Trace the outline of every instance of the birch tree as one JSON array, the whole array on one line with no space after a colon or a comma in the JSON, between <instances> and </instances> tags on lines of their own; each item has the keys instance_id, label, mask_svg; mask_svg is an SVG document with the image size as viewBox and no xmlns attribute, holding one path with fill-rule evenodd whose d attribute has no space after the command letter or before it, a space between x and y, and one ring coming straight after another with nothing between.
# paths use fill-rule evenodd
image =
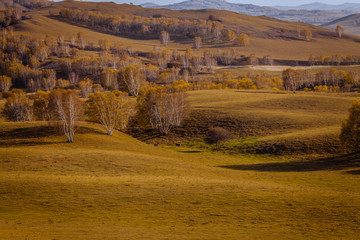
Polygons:
<instances>
[{"instance_id":1,"label":"birch tree","mask_svg":"<svg viewBox=\"0 0 360 240\"><path fill-rule=\"evenodd\" d=\"M157 129L161 134L166 134L174 127L180 126L187 113L187 108L186 95L185 91L175 87L171 86L166 86L164 87L160 87L143 89L138 98L137 105L137 115L140 122L145 125L150 125L152 129Z\"/></svg>"},{"instance_id":2,"label":"birch tree","mask_svg":"<svg viewBox=\"0 0 360 240\"><path fill-rule=\"evenodd\" d=\"M6 118L10 121L20 122L24 121L28 121L31 120L31 107L28 99L23 91L18 89L14 89L9 93L9 97L8 97L4 107L3 113Z\"/></svg>"},{"instance_id":3,"label":"birch tree","mask_svg":"<svg viewBox=\"0 0 360 240\"><path fill-rule=\"evenodd\" d=\"M202 45L202 41L201 37L195 37L194 40L194 48L199 49L200 49Z\"/></svg>"},{"instance_id":4,"label":"birch tree","mask_svg":"<svg viewBox=\"0 0 360 240\"><path fill-rule=\"evenodd\" d=\"M80 120L82 116L83 112L83 105L76 91L72 90L64 90L56 89L51 92L49 97L50 105L53 112L54 120L59 121L62 125L62 129L69 143L71 143L74 141L75 127L75 121Z\"/></svg>"},{"instance_id":5,"label":"birch tree","mask_svg":"<svg viewBox=\"0 0 360 240\"><path fill-rule=\"evenodd\" d=\"M311 30L309 29L305 29L304 32L304 38L306 41L310 41L311 40L313 36Z\"/></svg>"},{"instance_id":6,"label":"birch tree","mask_svg":"<svg viewBox=\"0 0 360 240\"><path fill-rule=\"evenodd\" d=\"M344 28L342 26L338 25L336 27L336 32L339 38L341 38L344 33Z\"/></svg>"},{"instance_id":7,"label":"birch tree","mask_svg":"<svg viewBox=\"0 0 360 240\"><path fill-rule=\"evenodd\" d=\"M9 90L12 85L12 83L11 78L6 76L7 75L2 75L4 76L0 76L0 92L7 91Z\"/></svg>"},{"instance_id":8,"label":"birch tree","mask_svg":"<svg viewBox=\"0 0 360 240\"><path fill-rule=\"evenodd\" d=\"M128 66L124 69L120 69L118 75L118 79L119 85L129 92L130 95L136 97L139 93L141 87L145 85L146 81L144 76L141 72L141 70L139 66L133 64Z\"/></svg>"},{"instance_id":9,"label":"birch tree","mask_svg":"<svg viewBox=\"0 0 360 240\"><path fill-rule=\"evenodd\" d=\"M88 108L87 113L90 119L103 125L108 135L112 135L114 130L118 128L122 130L126 128L129 119L133 112L133 105L127 93L119 91L114 91L112 92L99 92L90 95L88 102Z\"/></svg>"},{"instance_id":10,"label":"birch tree","mask_svg":"<svg viewBox=\"0 0 360 240\"><path fill-rule=\"evenodd\" d=\"M92 80L88 78L85 78L83 81L79 82L79 87L81 95L83 98L87 98L90 94L92 91Z\"/></svg>"},{"instance_id":11,"label":"birch tree","mask_svg":"<svg viewBox=\"0 0 360 240\"><path fill-rule=\"evenodd\" d=\"M166 31L161 31L160 36L160 43L164 45L165 46L167 46L170 39L170 34Z\"/></svg>"},{"instance_id":12,"label":"birch tree","mask_svg":"<svg viewBox=\"0 0 360 240\"><path fill-rule=\"evenodd\" d=\"M282 76L286 91L287 90L296 91L298 86L298 80L299 74L296 70L292 69L288 68L290 69L285 69L282 74Z\"/></svg>"}]
</instances>

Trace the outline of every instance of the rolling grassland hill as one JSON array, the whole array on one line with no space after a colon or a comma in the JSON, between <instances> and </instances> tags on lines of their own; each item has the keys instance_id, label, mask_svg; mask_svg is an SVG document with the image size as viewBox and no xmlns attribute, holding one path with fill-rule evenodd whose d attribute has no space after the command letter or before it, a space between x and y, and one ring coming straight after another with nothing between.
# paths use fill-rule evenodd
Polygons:
<instances>
[{"instance_id":1,"label":"rolling grassland hill","mask_svg":"<svg viewBox=\"0 0 360 240\"><path fill-rule=\"evenodd\" d=\"M356 13L358 5L357 4L340 6L337 9L334 5L331 9L327 4L328 8L322 8L316 5L314 6L310 5L310 6L305 5L297 7L275 7L261 6L250 4L233 3L222 0L189 0L181 2L167 5L152 5L148 3L141 6L148 7L165 8L174 10L197 9L215 9L231 11L243 14L255 16L264 15L280 19L286 21L304 22L317 25L351 14Z\"/></svg>"},{"instance_id":2,"label":"rolling grassland hill","mask_svg":"<svg viewBox=\"0 0 360 240\"><path fill-rule=\"evenodd\" d=\"M2 239L189 239L279 239L283 238L300 239L326 239L331 238L354 239L360 236L358 231L360 210L359 154L316 160L296 160L284 157L253 155L239 155L233 156L187 148L166 149L143 143L119 132L115 132L113 136L107 136L101 126L80 121L73 145L66 142L66 137L57 134L46 122L13 123L0 121L0 234ZM212 94L198 92L190 98L194 108L199 110L202 99ZM257 119L255 114L243 109L227 108L223 110L232 112L243 111L243 117ZM247 99L247 95L243 93L232 93L241 95L247 106L256 104L256 98ZM337 119L328 108L323 109L322 102L315 111L325 111L328 117ZM308 131L307 137L320 136L325 128L318 132ZM300 117L292 112L287 115L289 123ZM207 107L212 108L225 103L217 91L220 100ZM302 121L309 121L309 109L303 109L308 113ZM281 110L268 109L283 117ZM326 98L326 96L313 96L313 98ZM277 101L273 96L269 101Z\"/></svg>"},{"instance_id":3,"label":"rolling grassland hill","mask_svg":"<svg viewBox=\"0 0 360 240\"><path fill-rule=\"evenodd\" d=\"M127 132L114 131L113 136L108 136L102 125L85 121L76 122L77 127L73 143L67 143L66 137L46 121L9 122L0 114L0 238L5 240L34 239L208 239L360 239L360 153L345 154L339 141L340 125L347 117L350 104L359 98L359 92L345 93L290 92L270 90L225 90L200 90L186 92L190 111L183 125L165 136L150 130L142 129L133 121ZM333 31L313 25L283 21L267 17L254 17L221 10L189 10L147 9L137 6L110 3L76 2L55 2L49 7L26 13L29 18L15 25L15 35L27 32L39 38L49 34L56 38L61 32L66 42L80 31L84 32L85 39L96 43L102 39L134 48L139 54L153 50L160 43L157 38L144 39L127 35L115 35L105 29L97 29L61 18L58 14L60 9L65 8L96 12L105 16L156 17L163 16L182 19L208 19L213 14L227 26L235 26L250 36L251 42L246 48L228 43L207 43L199 50L193 50L195 54L202 55L204 51L236 47L244 55L255 54L259 56L270 54L275 58L289 60L306 60L310 54L347 54L360 55L359 38L351 35L338 39ZM209 127L220 126L231 131L234 137L217 151L205 142ZM173 37L167 47L181 51L193 46L192 39ZM309 41L297 39L295 30L299 27L312 30L314 38ZM40 66L58 70L56 65L46 63L59 60L59 56L52 56ZM103 56L99 50L79 50L82 54ZM7 93L0 100L0 112L4 109ZM141 67L149 59L141 59L144 63L135 66ZM233 72L241 70L235 66ZM227 69L216 69L218 73Z\"/></svg>"},{"instance_id":4,"label":"rolling grassland hill","mask_svg":"<svg viewBox=\"0 0 360 240\"><path fill-rule=\"evenodd\" d=\"M348 110L354 100L358 99L358 93L347 94L311 93L299 92L295 94L288 92L249 90L208 90L206 91L192 91L188 93L191 112L183 127L175 130L166 136L157 135L153 132L141 132L141 134L132 134L141 140L145 140L150 143L160 143L174 145L179 142L186 146L204 149L209 149L208 145L204 143L209 128L218 126L229 130L233 135L233 139L221 151L233 154L244 153L273 154L299 158L310 158L310 154L316 158L344 153L339 140L340 129L341 123L348 117Z\"/></svg>"},{"instance_id":5,"label":"rolling grassland hill","mask_svg":"<svg viewBox=\"0 0 360 240\"><path fill-rule=\"evenodd\" d=\"M345 31L346 34L359 35L360 35L360 14L352 14L354 15L347 16L343 18L338 19L326 24L322 25L324 27L333 30L331 29L336 29L336 26L339 25L343 27Z\"/></svg>"},{"instance_id":6,"label":"rolling grassland hill","mask_svg":"<svg viewBox=\"0 0 360 240\"><path fill-rule=\"evenodd\" d=\"M288 6L290 7L282 6L275 6L274 8L282 9L287 10L293 9L300 10L317 10L336 11L348 10L351 11L360 11L360 3L354 3L356 2L350 3L345 3L336 5L334 4L328 4L319 2L315 2L313 3L305 4L297 6Z\"/></svg>"},{"instance_id":7,"label":"rolling grassland hill","mask_svg":"<svg viewBox=\"0 0 360 240\"><path fill-rule=\"evenodd\" d=\"M360 55L360 38L355 36L347 35L340 39L336 38L336 33L327 29L312 25L302 23L288 22L263 16L257 17L240 14L233 12L217 10L185 10L177 11L165 9L149 9L130 5L110 3L82 2L57 2L50 7L28 13L30 19L26 20L15 26L16 32L31 32L33 36L43 37L47 34L57 36L60 32L68 39L79 31L84 32L87 41L92 41L96 43L99 39L107 38L113 43L120 43L125 46L130 46L139 51L151 51L153 47L159 45L158 39L152 39L146 40L130 38L126 36L120 36L114 35L108 32L92 29L87 26L65 21L57 17L51 17L49 13L55 13L64 8L81 9L89 11L93 11L116 16L131 15L151 18L157 15L174 18L207 20L209 15L213 15L222 20L224 25L238 28L240 32L247 33L250 37L250 45L245 47L239 47L238 45L229 43L210 44L205 44L198 54L206 50L215 50L219 48L236 48L240 50L241 54L246 55L255 54L260 57L266 55L270 55L275 59L307 60L310 54L319 55L351 54L356 55ZM193 47L192 39L175 39L170 40L168 48L173 49L183 50L187 47ZM313 39L309 41L305 41L297 38L297 28L303 29L308 29L312 31Z\"/></svg>"}]
</instances>

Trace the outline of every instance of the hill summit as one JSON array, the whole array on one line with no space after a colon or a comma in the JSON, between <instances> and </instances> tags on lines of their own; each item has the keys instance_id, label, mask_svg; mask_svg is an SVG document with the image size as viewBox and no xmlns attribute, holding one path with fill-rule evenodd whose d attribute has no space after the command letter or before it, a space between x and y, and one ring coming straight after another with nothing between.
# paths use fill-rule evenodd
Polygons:
<instances>
[{"instance_id":1,"label":"hill summit","mask_svg":"<svg viewBox=\"0 0 360 240\"><path fill-rule=\"evenodd\" d=\"M360 35L360 14L354 14L349 16L348 16L338 19L335 20L326 24L322 25L324 27L332 30L336 28L337 25L341 25L345 30L345 33L350 34L356 35Z\"/></svg>"},{"instance_id":2,"label":"hill summit","mask_svg":"<svg viewBox=\"0 0 360 240\"><path fill-rule=\"evenodd\" d=\"M174 10L197 9L211 9L226 10L253 16L266 15L266 16L276 18L287 21L303 22L318 25L324 24L346 16L357 13L357 11L351 8L339 10L338 9L320 10L318 8L314 9L305 9L299 8L293 9L285 7L282 9L278 9L273 7L261 6L250 4L245 4L231 3L224 0L188 0L182 2L173 4L165 5L160 5L149 3L144 4L140 6L154 8L165 8Z\"/></svg>"}]
</instances>

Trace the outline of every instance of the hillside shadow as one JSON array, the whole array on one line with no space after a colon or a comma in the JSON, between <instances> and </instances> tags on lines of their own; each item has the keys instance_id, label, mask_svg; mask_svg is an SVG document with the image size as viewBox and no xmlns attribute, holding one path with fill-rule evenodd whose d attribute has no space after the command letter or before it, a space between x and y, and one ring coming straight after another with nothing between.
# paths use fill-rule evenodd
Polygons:
<instances>
[{"instance_id":1,"label":"hillside shadow","mask_svg":"<svg viewBox=\"0 0 360 240\"><path fill-rule=\"evenodd\" d=\"M87 29L90 31L96 32L98 33L110 35L123 38L134 40L157 40L158 38L154 36L148 37L150 36L137 36L136 34L128 33L114 33L110 31L93 28L89 26L80 24L81 23L73 22L71 21L58 16L45 16L52 19L61 22L74 26L82 28Z\"/></svg>"},{"instance_id":2,"label":"hillside shadow","mask_svg":"<svg viewBox=\"0 0 360 240\"><path fill-rule=\"evenodd\" d=\"M50 142L48 141L40 142L42 141L24 140L9 140L5 142L0 142L0 147L11 147L18 146L16 147L25 146L39 146L55 144L64 143L67 141L54 141Z\"/></svg>"},{"instance_id":3,"label":"hillside shadow","mask_svg":"<svg viewBox=\"0 0 360 240\"><path fill-rule=\"evenodd\" d=\"M3 132L0 133L0 147L23 146L35 146L55 144L67 142L65 137L63 141L59 141L55 139L46 139L47 137L58 136L64 136L61 130L61 128L57 128L53 126L38 126L36 127L18 128ZM87 133L95 134L99 134L103 135L106 134L96 129L85 127L78 127L75 134L89 134Z\"/></svg>"},{"instance_id":4,"label":"hillside shadow","mask_svg":"<svg viewBox=\"0 0 360 240\"><path fill-rule=\"evenodd\" d=\"M61 130L61 128L57 128L53 126L39 126L35 127L17 128L9 131L1 132L0 135L0 140L8 140L29 139L44 138L52 136L62 136L63 134ZM102 135L107 133L105 133L100 131L99 130L87 127L77 127L76 130L76 134L85 134L89 133L100 134Z\"/></svg>"},{"instance_id":5,"label":"hillside shadow","mask_svg":"<svg viewBox=\"0 0 360 240\"><path fill-rule=\"evenodd\" d=\"M111 35L117 37L125 38L131 40L157 40L159 39L157 35L148 35L150 34L140 36L137 34L133 32L114 33L109 30L103 29L99 29L79 23L68 20L58 16L45 16L47 17L70 25L87 29L90 31L97 32L97 33ZM191 44L192 40L188 38L184 38L179 36L172 36L172 37L171 41L182 44Z\"/></svg>"},{"instance_id":6,"label":"hillside shadow","mask_svg":"<svg viewBox=\"0 0 360 240\"><path fill-rule=\"evenodd\" d=\"M276 94L276 95L280 94L284 95L282 94L289 94L285 92L275 91L256 91L240 90L236 90L235 92L243 93L254 94L260 94L258 93L265 94Z\"/></svg>"},{"instance_id":7,"label":"hillside shadow","mask_svg":"<svg viewBox=\"0 0 360 240\"><path fill-rule=\"evenodd\" d=\"M150 130L146 130L144 131L140 131L128 132L126 133L137 139L140 141L144 142L156 139L163 137L164 137L164 135L156 131Z\"/></svg>"},{"instance_id":8,"label":"hillside shadow","mask_svg":"<svg viewBox=\"0 0 360 240\"><path fill-rule=\"evenodd\" d=\"M327 170L342 170L356 167L360 167L360 153L356 153L352 154L349 154L336 157L327 158L315 160L303 161L299 161L276 163L250 164L242 165L237 165L219 166L219 167L236 170L248 170L264 172L305 172ZM355 171L350 171L346 173L357 175L360 174L360 170Z\"/></svg>"},{"instance_id":9,"label":"hillside shadow","mask_svg":"<svg viewBox=\"0 0 360 240\"><path fill-rule=\"evenodd\" d=\"M193 151L190 150L188 151L180 151L178 152L185 153L200 153L203 151L191 150Z\"/></svg>"},{"instance_id":10,"label":"hillside shadow","mask_svg":"<svg viewBox=\"0 0 360 240\"><path fill-rule=\"evenodd\" d=\"M48 126L40 126L38 127L17 128L9 131L3 132L0 135L0 140L10 140L36 138L41 138L48 137L54 135L58 134L57 133L54 127Z\"/></svg>"},{"instance_id":11,"label":"hillside shadow","mask_svg":"<svg viewBox=\"0 0 360 240\"><path fill-rule=\"evenodd\" d=\"M348 174L355 175L360 175L360 170L354 170L353 171L349 171L345 172Z\"/></svg>"}]
</instances>

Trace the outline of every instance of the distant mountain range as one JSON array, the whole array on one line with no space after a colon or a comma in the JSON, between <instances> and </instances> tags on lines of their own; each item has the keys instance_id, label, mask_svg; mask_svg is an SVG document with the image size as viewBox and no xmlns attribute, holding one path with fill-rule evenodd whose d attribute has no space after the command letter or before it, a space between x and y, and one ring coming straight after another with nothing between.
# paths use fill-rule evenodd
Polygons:
<instances>
[{"instance_id":1,"label":"distant mountain range","mask_svg":"<svg viewBox=\"0 0 360 240\"><path fill-rule=\"evenodd\" d=\"M346 34L359 35L360 35L360 14L352 14L354 15L347 16L343 18L338 19L329 23L322 25L324 27L333 30L335 29L337 25L341 25L343 27Z\"/></svg>"},{"instance_id":2,"label":"distant mountain range","mask_svg":"<svg viewBox=\"0 0 360 240\"><path fill-rule=\"evenodd\" d=\"M315 2L315 3L300 5L295 7L287 6L275 6L273 7L282 10L316 10L335 11L340 11L344 10L351 11L359 11L360 13L360 3L346 3L339 5L332 5L323 3Z\"/></svg>"},{"instance_id":3,"label":"distant mountain range","mask_svg":"<svg viewBox=\"0 0 360 240\"><path fill-rule=\"evenodd\" d=\"M282 20L291 21L304 22L319 25L327 23L346 16L360 12L360 4L354 3L348 3L336 6L337 5L331 5L319 3L308 4L295 7L282 7L284 6L273 7L259 6L251 4L244 4L230 3L224 0L188 0L183 2L166 5L158 5L154 3L145 3L140 6L151 8L165 8L174 10L193 9L215 9L232 11L244 14L256 16L261 15L265 15L269 17L277 18Z\"/></svg>"}]
</instances>

